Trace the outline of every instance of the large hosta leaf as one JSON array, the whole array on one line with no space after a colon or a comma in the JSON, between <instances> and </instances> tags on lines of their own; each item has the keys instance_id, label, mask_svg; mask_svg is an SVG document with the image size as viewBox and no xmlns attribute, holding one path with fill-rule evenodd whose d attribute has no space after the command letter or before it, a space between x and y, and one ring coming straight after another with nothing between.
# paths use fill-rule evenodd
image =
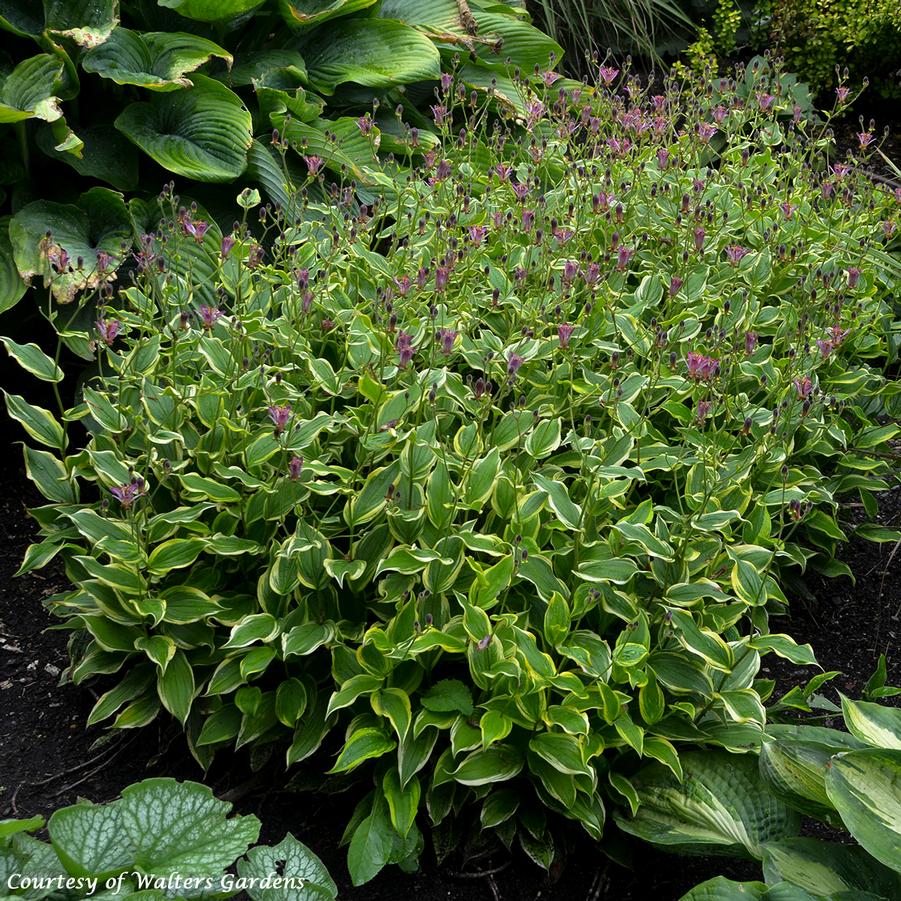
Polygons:
<instances>
[{"instance_id":1,"label":"large hosta leaf","mask_svg":"<svg viewBox=\"0 0 901 901\"><path fill-rule=\"evenodd\" d=\"M789 882L820 898L836 896L863 901L873 898L895 899L901 896L901 879L889 869L876 862L859 847L828 842L807 838L792 838L769 843L764 847L763 870L767 883Z\"/></svg>"},{"instance_id":2,"label":"large hosta leaf","mask_svg":"<svg viewBox=\"0 0 901 901\"><path fill-rule=\"evenodd\" d=\"M217 22L233 18L249 12L260 6L266 0L158 0L159 5L173 10L187 18L205 22Z\"/></svg>"},{"instance_id":3,"label":"large hosta leaf","mask_svg":"<svg viewBox=\"0 0 901 901\"><path fill-rule=\"evenodd\" d=\"M53 34L69 38L84 47L95 47L106 41L118 23L119 11L119 0L44 0L46 29Z\"/></svg>"},{"instance_id":4,"label":"large hosta leaf","mask_svg":"<svg viewBox=\"0 0 901 901\"><path fill-rule=\"evenodd\" d=\"M58 92L64 73L64 63L57 55L41 54L22 61L10 72L0 72L0 123L12 123L35 117L50 122L59 119L62 114L58 104Z\"/></svg>"},{"instance_id":5,"label":"large hosta leaf","mask_svg":"<svg viewBox=\"0 0 901 901\"><path fill-rule=\"evenodd\" d=\"M305 28L320 24L332 18L343 16L374 5L377 0L279 0L279 7L286 22L289 26L296 28Z\"/></svg>"},{"instance_id":6,"label":"large hosta leaf","mask_svg":"<svg viewBox=\"0 0 901 901\"><path fill-rule=\"evenodd\" d=\"M187 33L148 32L142 33L118 27L104 44L88 52L81 65L87 71L96 73L117 83L140 86L159 91L169 91L192 87L190 80L185 77L213 57L219 57L231 65L232 57L226 50L209 40Z\"/></svg>"},{"instance_id":7,"label":"large hosta leaf","mask_svg":"<svg viewBox=\"0 0 901 901\"><path fill-rule=\"evenodd\" d=\"M770 790L788 804L804 813L839 826L841 822L826 792L825 780L833 755L862 746L853 736L835 730L816 728L808 734L795 731L789 726L770 727L777 736L775 741L765 742L761 749L760 760L760 771Z\"/></svg>"},{"instance_id":8,"label":"large hosta leaf","mask_svg":"<svg viewBox=\"0 0 901 901\"><path fill-rule=\"evenodd\" d=\"M226 819L232 804L216 799L209 788L197 783L179 783L170 778L154 778L132 785L123 790L121 799L107 805L95 805L85 801L59 810L51 817L48 827L53 846L69 872L78 875L109 873L130 867L146 874L165 875L176 873L193 877L216 877L257 840L260 824L254 815Z\"/></svg>"},{"instance_id":9,"label":"large hosta leaf","mask_svg":"<svg viewBox=\"0 0 901 901\"><path fill-rule=\"evenodd\" d=\"M202 75L193 75L191 89L154 95L150 102L135 103L128 106L116 120L116 127L164 168L186 177L209 182L229 181L239 176L245 168L247 151L252 141L251 116L237 96L220 82Z\"/></svg>"},{"instance_id":10,"label":"large hosta leaf","mask_svg":"<svg viewBox=\"0 0 901 901\"><path fill-rule=\"evenodd\" d=\"M311 85L322 93L332 94L339 85L349 82L368 87L386 88L418 81L437 79L440 75L440 55L433 43L422 33L397 21L380 19L353 19L334 23L316 31L302 46Z\"/></svg>"},{"instance_id":11,"label":"large hosta leaf","mask_svg":"<svg viewBox=\"0 0 901 901\"><path fill-rule=\"evenodd\" d=\"M857 701L841 696L843 718L850 732L863 742L872 746L897 750L901 749L901 710L870 702Z\"/></svg>"},{"instance_id":12,"label":"large hosta leaf","mask_svg":"<svg viewBox=\"0 0 901 901\"><path fill-rule=\"evenodd\" d=\"M729 853L761 858L763 843L796 834L801 819L782 802L767 792L759 776L756 757L752 755L737 755L709 750L680 754L685 777L681 783L666 766L656 763L643 769L632 780L641 802L635 817L617 816L617 822L623 830L645 840L681 851L699 851L703 853Z\"/></svg>"},{"instance_id":13,"label":"large hosta leaf","mask_svg":"<svg viewBox=\"0 0 901 901\"><path fill-rule=\"evenodd\" d=\"M430 33L449 38L456 34L465 34L469 30L461 15L461 5L455 0L383 0L379 7L377 15L383 18L400 20L412 26L418 26Z\"/></svg>"},{"instance_id":14,"label":"large hosta leaf","mask_svg":"<svg viewBox=\"0 0 901 901\"><path fill-rule=\"evenodd\" d=\"M901 873L901 750L863 749L837 755L833 760L826 778L827 793L849 831L870 854L887 866Z\"/></svg>"},{"instance_id":15,"label":"large hosta leaf","mask_svg":"<svg viewBox=\"0 0 901 901\"><path fill-rule=\"evenodd\" d=\"M783 881L771 887L761 882L736 882L719 875L699 885L683 896L679 901L816 901L816 897L802 889Z\"/></svg>"},{"instance_id":16,"label":"large hosta leaf","mask_svg":"<svg viewBox=\"0 0 901 901\"><path fill-rule=\"evenodd\" d=\"M25 293L26 287L20 276L14 260L12 248L9 237L9 217L1 217L0 222L0 313L4 312L14 306Z\"/></svg>"},{"instance_id":17,"label":"large hosta leaf","mask_svg":"<svg viewBox=\"0 0 901 901\"><path fill-rule=\"evenodd\" d=\"M77 136L82 145L79 155L57 149L57 140L50 129L44 129L38 133L36 140L41 150L49 156L65 163L81 175L106 182L121 191L132 191L138 184L138 150L111 125L95 125L79 131Z\"/></svg>"},{"instance_id":18,"label":"large hosta leaf","mask_svg":"<svg viewBox=\"0 0 901 901\"><path fill-rule=\"evenodd\" d=\"M77 205L38 200L27 205L11 219L9 231L15 262L22 277L27 281L40 275L60 302L70 302L78 291L96 286L114 272L123 255L123 244L127 249L132 239L132 228L127 208L120 194L105 188L91 189L80 197ZM57 272L51 264L54 260L58 263L62 260L61 251L65 252L72 271ZM102 271L98 267L98 255L101 251L108 256ZM83 261L83 270L76 269L79 258Z\"/></svg>"}]
</instances>

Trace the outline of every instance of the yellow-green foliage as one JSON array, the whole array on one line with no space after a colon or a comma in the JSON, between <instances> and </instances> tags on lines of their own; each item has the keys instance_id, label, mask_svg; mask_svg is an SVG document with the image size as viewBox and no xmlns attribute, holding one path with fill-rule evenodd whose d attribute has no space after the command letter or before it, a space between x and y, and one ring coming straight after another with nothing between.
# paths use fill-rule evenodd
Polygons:
<instances>
[{"instance_id":1,"label":"yellow-green foliage","mask_svg":"<svg viewBox=\"0 0 901 901\"><path fill-rule=\"evenodd\" d=\"M824 90L834 86L836 65L842 69L848 66L855 81L867 76L883 94L897 96L901 93L901 4L896 0L766 0L758 6L758 18L767 23L765 38L785 55L789 68L818 89Z\"/></svg>"}]
</instances>

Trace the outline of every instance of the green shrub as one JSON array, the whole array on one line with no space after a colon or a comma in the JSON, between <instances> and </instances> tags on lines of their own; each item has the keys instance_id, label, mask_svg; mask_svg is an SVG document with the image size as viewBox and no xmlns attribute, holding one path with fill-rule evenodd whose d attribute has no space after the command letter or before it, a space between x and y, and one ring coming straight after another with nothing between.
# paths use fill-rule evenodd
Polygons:
<instances>
[{"instance_id":1,"label":"green shrub","mask_svg":"<svg viewBox=\"0 0 901 901\"><path fill-rule=\"evenodd\" d=\"M23 572L60 558L73 587L47 603L72 631L72 680L115 675L116 683L96 704L89 722L139 728L165 710L184 724L194 755L206 765L217 750L252 746L257 764L270 755L374 783L348 824L350 873L361 883L389 861L415 867L425 815L445 836L480 826L550 866L554 815L573 819L601 838L607 802L636 799L628 773L648 757L681 774L680 752L701 744L741 753L760 742L771 683L756 678L763 654L813 664L813 653L771 627L770 618L787 610L786 588L808 571L848 573L833 553L848 534L839 503L853 494L870 514L892 475L899 387L883 373L898 360L896 196L832 156L831 144L762 68L739 86L688 80L652 97L608 67L597 89L551 87L527 99L524 118L500 120L461 82L448 82L434 110L443 142L381 199L359 206L348 185L311 175L291 217L274 221L252 190L240 193L246 221L224 235L202 208L163 192L164 229L141 238L133 285L103 285L48 313L61 335L97 352L79 402L59 416L10 394L8 411L44 449L26 448L27 472L50 503L32 511L44 538L28 550ZM59 380L58 365L35 346L6 341L9 352L39 378ZM42 249L50 281L66 279L52 241ZM266 231L259 242L245 224L259 214ZM885 532L861 525L859 534L884 541ZM92 327L76 325L97 304Z\"/></svg>"},{"instance_id":2,"label":"green shrub","mask_svg":"<svg viewBox=\"0 0 901 901\"><path fill-rule=\"evenodd\" d=\"M491 94L501 103L517 103L517 91L508 88L510 71L545 65L561 48L527 22L518 4L455 0L339 0L328 3L294 0L146 0L81 2L68 0L8 0L0 6L0 29L10 32L0 64L0 211L14 216L0 221L0 313L17 303L34 274L33 247L16 239L36 216L51 222L74 270L56 295L69 300L74 289L96 280L95 253L104 250L106 270L117 268L134 229L145 230L144 223L133 224L123 203L110 189L147 198L170 173L188 180L223 221L234 219L233 191L205 187L206 183L231 183L243 175L279 204L306 173L301 157L316 156L337 175L344 169L365 185L375 185L435 143L433 130L424 116L440 74L458 54L468 57L459 77L468 89ZM280 166L267 145L273 128L281 129L296 152L288 165ZM359 143L349 136L360 113L371 117L370 140Z\"/></svg>"},{"instance_id":3,"label":"green shrub","mask_svg":"<svg viewBox=\"0 0 901 901\"><path fill-rule=\"evenodd\" d=\"M624 816L618 820L626 831L674 850L706 852L736 852L761 861L766 884L758 882L739 884L719 877L694 888L683 900L759 898L797 898L850 897L889 901L901 895L901 737L901 710L871 703L842 697L841 713L849 733L816 725L770 724L757 759L752 754L737 763L726 754L692 753L688 779L680 785L658 764L639 772L634 780L640 804L634 817ZM799 835L800 817L791 810L847 832L857 844L834 843Z\"/></svg>"},{"instance_id":4,"label":"green shrub","mask_svg":"<svg viewBox=\"0 0 901 901\"><path fill-rule=\"evenodd\" d=\"M789 68L821 92L827 92L842 82L836 70L850 69L850 76L857 83L868 77L880 93L892 97L901 97L901 5L893 0L763 0L754 12L763 45L771 47L784 55Z\"/></svg>"},{"instance_id":5,"label":"green shrub","mask_svg":"<svg viewBox=\"0 0 901 901\"><path fill-rule=\"evenodd\" d=\"M232 804L216 799L209 788L196 782L179 783L169 778L152 778L126 787L116 801L98 805L85 800L56 810L47 822L49 844L29 835L44 826L44 817L0 821L0 879L6 899L22 897L32 901L62 897L67 899L137 897L149 901L163 901L167 898L229 898L243 891L254 901L327 901L337 896L337 887L318 857L289 834L276 846L255 846L261 826L255 815L228 817Z\"/></svg>"}]
</instances>

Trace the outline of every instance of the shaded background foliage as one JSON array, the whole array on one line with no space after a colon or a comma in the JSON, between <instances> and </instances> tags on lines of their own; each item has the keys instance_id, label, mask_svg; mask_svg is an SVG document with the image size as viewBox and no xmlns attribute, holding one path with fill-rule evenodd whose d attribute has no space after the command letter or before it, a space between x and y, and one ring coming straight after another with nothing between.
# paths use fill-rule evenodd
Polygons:
<instances>
[{"instance_id":1,"label":"shaded background foliage","mask_svg":"<svg viewBox=\"0 0 901 901\"><path fill-rule=\"evenodd\" d=\"M126 206L121 195L147 197L175 174L180 186L226 222L235 217L234 191L205 187L239 178L260 184L270 201L283 204L293 185L304 181L307 169L302 157L315 157L337 177L355 180L360 187L381 185L401 161L408 163L436 142L427 108L439 75L461 56L465 61L459 77L468 90L493 93L498 103L521 111L523 100L507 74L515 68L529 70L561 52L558 45L529 24L522 5L442 0L336 0L328 4L291 0L91 0L2 1L0 23L4 31L0 73L0 196L6 216L0 222L0 311L10 308L24 295L26 279L48 275L51 267L71 270L57 283L56 298L68 302L78 288L95 285L123 260L122 248L156 225L140 202ZM282 130L295 153L280 160L268 143L274 127ZM52 229L53 241L40 241Z\"/></svg>"}]
</instances>

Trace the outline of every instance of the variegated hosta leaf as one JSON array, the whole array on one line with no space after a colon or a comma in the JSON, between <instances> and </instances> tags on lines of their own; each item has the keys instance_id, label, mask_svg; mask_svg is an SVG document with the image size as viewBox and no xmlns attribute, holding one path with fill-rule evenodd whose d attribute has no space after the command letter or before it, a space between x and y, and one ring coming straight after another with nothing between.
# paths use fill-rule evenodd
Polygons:
<instances>
[{"instance_id":1,"label":"variegated hosta leaf","mask_svg":"<svg viewBox=\"0 0 901 901\"><path fill-rule=\"evenodd\" d=\"M204 38L186 33L151 32L143 33L118 27L104 44L88 52L81 63L85 71L96 73L119 84L135 85L158 91L172 91L193 86L186 74L194 71L214 56L231 64L232 56L220 46Z\"/></svg>"},{"instance_id":2,"label":"variegated hosta leaf","mask_svg":"<svg viewBox=\"0 0 901 901\"><path fill-rule=\"evenodd\" d=\"M870 702L855 701L842 695L841 700L843 717L848 730L862 742L874 747L901 750L901 710Z\"/></svg>"},{"instance_id":3,"label":"variegated hosta leaf","mask_svg":"<svg viewBox=\"0 0 901 901\"><path fill-rule=\"evenodd\" d=\"M217 22L231 19L254 10L266 0L158 0L159 6L171 9L187 18L205 22Z\"/></svg>"},{"instance_id":4,"label":"variegated hosta leaf","mask_svg":"<svg viewBox=\"0 0 901 901\"><path fill-rule=\"evenodd\" d=\"M11 220L9 230L16 265L22 277L27 280L40 275L59 302L70 302L80 290L95 287L114 273L132 239L131 222L122 195L108 189L99 187L91 189L80 197L77 204L62 204L50 201L35 201L20 210ZM82 269L77 269L79 258L82 262Z\"/></svg>"},{"instance_id":5,"label":"variegated hosta leaf","mask_svg":"<svg viewBox=\"0 0 901 901\"><path fill-rule=\"evenodd\" d=\"M764 844L797 833L801 818L782 802L767 792L759 776L756 755L742 755L706 750L680 754L685 779L680 783L668 767L656 763L643 769L632 780L641 805L633 818L617 815L617 822L623 830L647 841L684 852L727 853L761 858Z\"/></svg>"},{"instance_id":6,"label":"variegated hosta leaf","mask_svg":"<svg viewBox=\"0 0 901 901\"><path fill-rule=\"evenodd\" d=\"M351 83L374 88L385 88L418 81L439 79L440 73L440 56L434 44L420 32L400 22L380 19L352 19L333 23L318 30L301 45L312 87L326 94L332 94L340 84Z\"/></svg>"},{"instance_id":7,"label":"variegated hosta leaf","mask_svg":"<svg viewBox=\"0 0 901 901\"><path fill-rule=\"evenodd\" d=\"M71 39L84 48L96 47L106 41L118 23L119 15L119 0L44 0L45 16L45 28L52 34Z\"/></svg>"},{"instance_id":8,"label":"variegated hosta leaf","mask_svg":"<svg viewBox=\"0 0 901 901\"><path fill-rule=\"evenodd\" d=\"M833 758L826 780L826 791L848 830L869 853L883 864L901 873L901 750L888 750L870 748L843 753Z\"/></svg>"},{"instance_id":9,"label":"variegated hosta leaf","mask_svg":"<svg viewBox=\"0 0 901 901\"><path fill-rule=\"evenodd\" d=\"M764 847L763 870L767 883L773 884L785 881L804 889L818 898L839 898L858 901L892 900L901 896L901 880L896 873L876 862L859 847L799 837L769 843Z\"/></svg>"},{"instance_id":10,"label":"variegated hosta leaf","mask_svg":"<svg viewBox=\"0 0 901 901\"><path fill-rule=\"evenodd\" d=\"M306 846L289 833L278 845L255 847L248 852L246 859L238 862L237 869L241 878L258 880L257 885L273 873L282 872L294 878L303 880L303 888L289 893L276 889L265 889L252 886L246 891L254 901L314 901L326 901L337 897L338 891L336 884L319 858Z\"/></svg>"},{"instance_id":11,"label":"variegated hosta leaf","mask_svg":"<svg viewBox=\"0 0 901 901\"><path fill-rule=\"evenodd\" d=\"M838 753L863 746L854 737L836 730L817 728L804 732L790 726L772 726L768 730L777 740L763 743L760 755L760 772L771 791L798 811L841 827L841 822L826 792L825 780L833 757Z\"/></svg>"},{"instance_id":12,"label":"variegated hosta leaf","mask_svg":"<svg viewBox=\"0 0 901 901\"><path fill-rule=\"evenodd\" d=\"M749 882L736 882L719 875L697 886L682 897L679 901L816 901L815 897L804 890L786 883L779 883L771 888L759 881Z\"/></svg>"},{"instance_id":13,"label":"variegated hosta leaf","mask_svg":"<svg viewBox=\"0 0 901 901\"><path fill-rule=\"evenodd\" d=\"M292 28L306 28L318 25L330 19L350 14L374 5L377 0L279 0L279 7L286 23Z\"/></svg>"},{"instance_id":14,"label":"variegated hosta leaf","mask_svg":"<svg viewBox=\"0 0 901 901\"><path fill-rule=\"evenodd\" d=\"M58 93L64 73L64 63L59 57L51 54L41 54L22 61L10 72L0 73L0 124L16 122L35 117L51 123L61 117Z\"/></svg>"},{"instance_id":15,"label":"variegated hosta leaf","mask_svg":"<svg viewBox=\"0 0 901 901\"><path fill-rule=\"evenodd\" d=\"M201 181L213 182L230 181L244 172L247 151L252 141L251 117L238 96L218 81L202 75L193 75L191 89L154 95L150 101L131 104L116 118L115 127L168 171Z\"/></svg>"}]
</instances>

